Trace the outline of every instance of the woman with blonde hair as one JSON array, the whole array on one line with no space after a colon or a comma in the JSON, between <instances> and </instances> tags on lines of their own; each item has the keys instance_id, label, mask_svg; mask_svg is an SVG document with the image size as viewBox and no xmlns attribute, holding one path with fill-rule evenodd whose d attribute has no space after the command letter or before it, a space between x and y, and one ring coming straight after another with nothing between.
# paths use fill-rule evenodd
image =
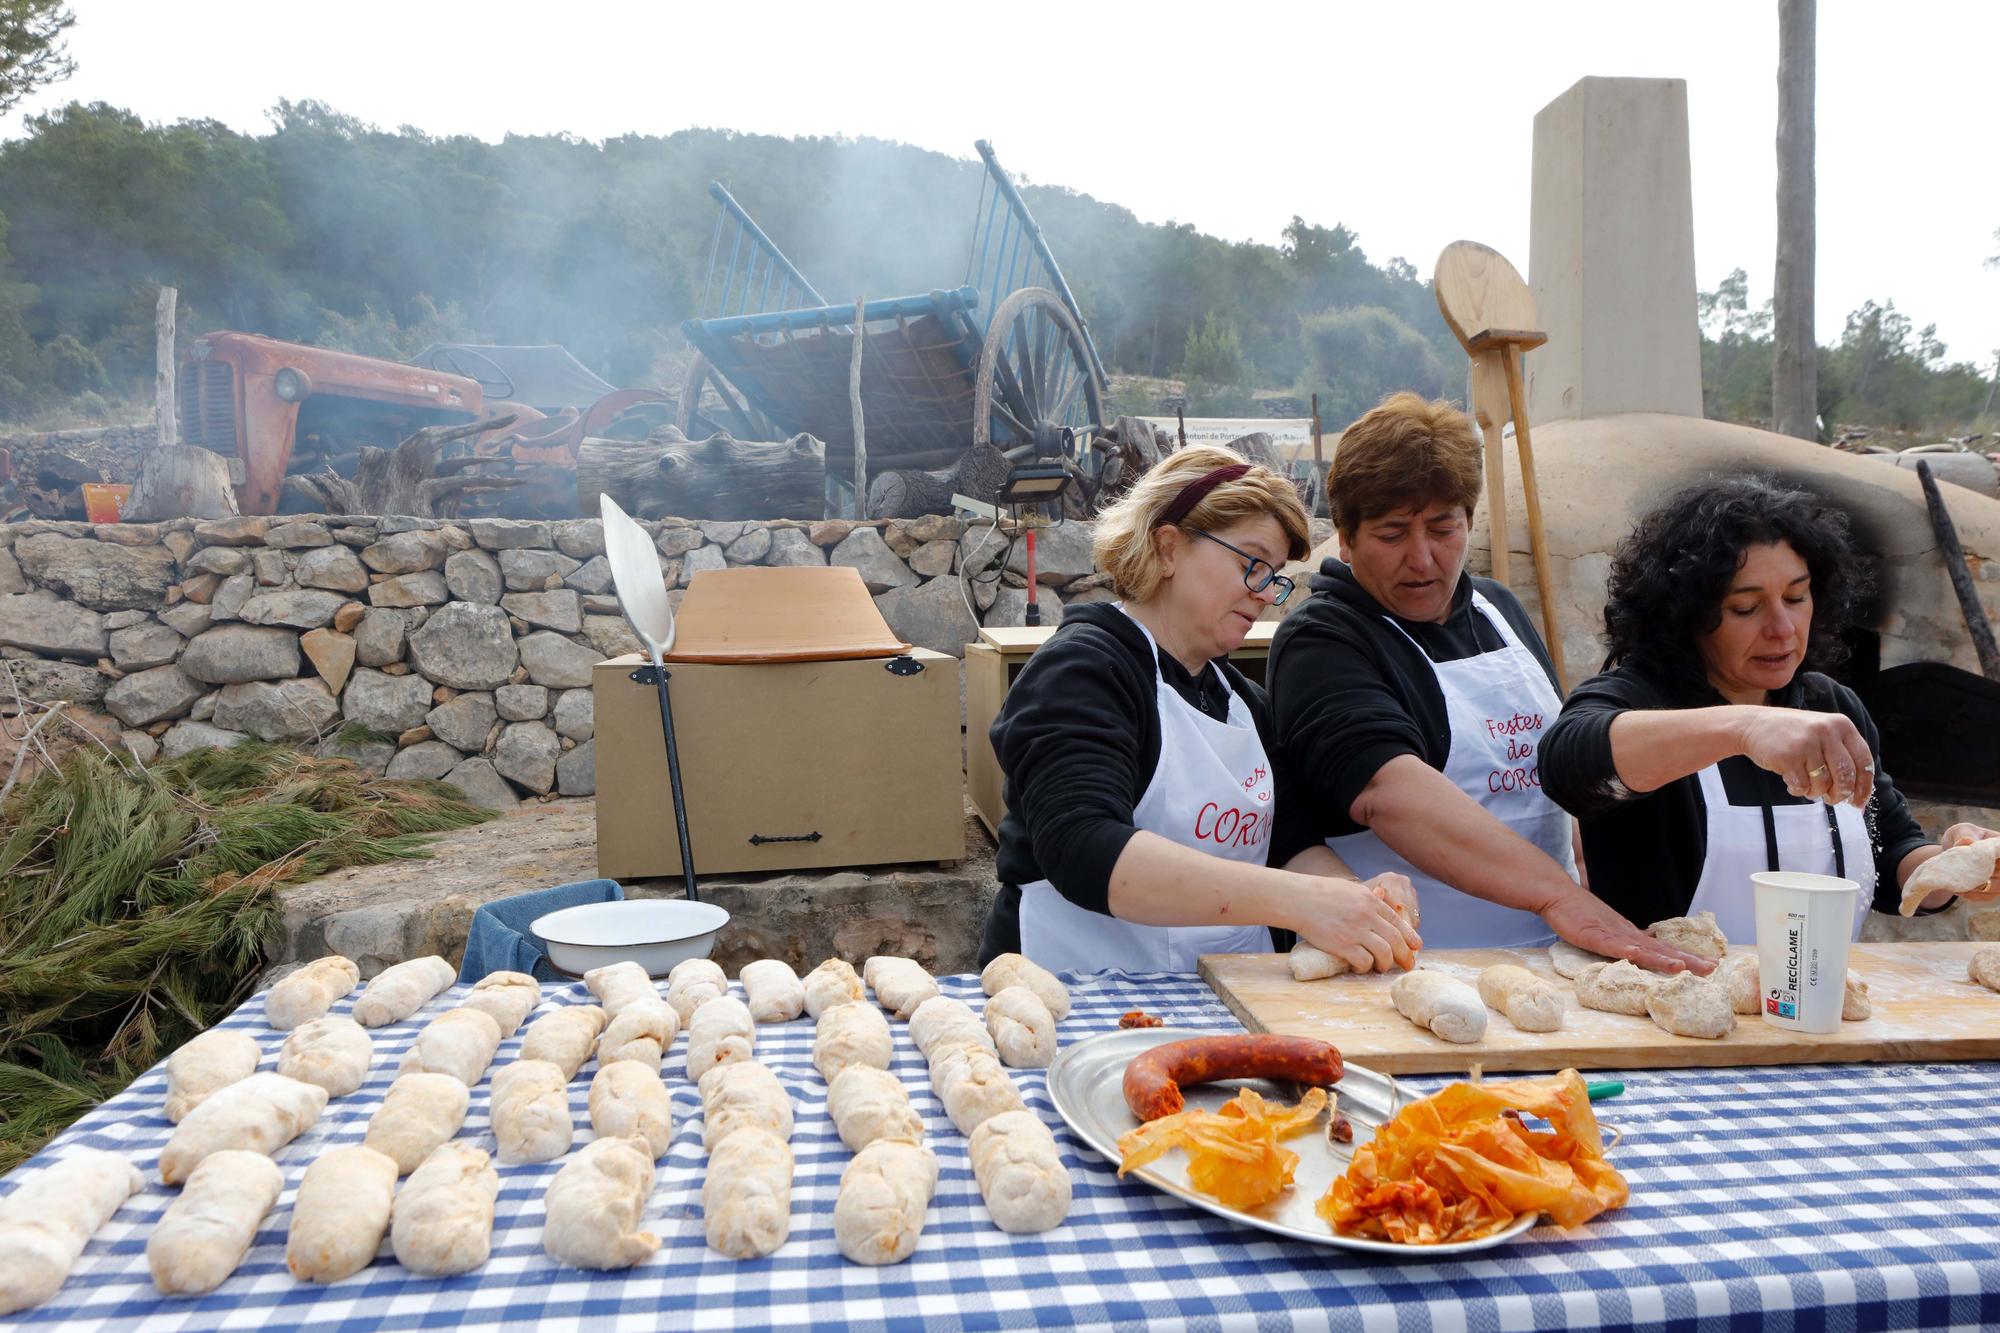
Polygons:
<instances>
[{"instance_id":1,"label":"woman with blonde hair","mask_svg":"<svg viewBox=\"0 0 2000 1333\"><path fill-rule=\"evenodd\" d=\"M997 863L1002 888L989 918L981 961L1015 949L1057 971L1192 972L1201 954L1271 950L1273 927L1294 933L1362 971L1410 965L1419 942L1401 879L1372 887L1353 882L1327 849L1288 835L1264 696L1226 660L1264 609L1287 598L1293 585L1278 570L1309 549L1307 517L1291 482L1226 450L1196 446L1167 457L1097 521L1094 555L1122 601L1070 607L1059 629L1022 670L989 734L1006 781Z\"/></svg>"}]
</instances>

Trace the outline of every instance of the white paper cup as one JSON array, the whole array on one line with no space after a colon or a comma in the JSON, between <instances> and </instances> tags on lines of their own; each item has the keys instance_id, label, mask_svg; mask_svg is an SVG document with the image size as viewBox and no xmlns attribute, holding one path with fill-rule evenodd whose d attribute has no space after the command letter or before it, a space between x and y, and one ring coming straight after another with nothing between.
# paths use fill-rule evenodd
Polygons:
<instances>
[{"instance_id":1,"label":"white paper cup","mask_svg":"<svg viewBox=\"0 0 2000 1333\"><path fill-rule=\"evenodd\" d=\"M1846 974L1859 885L1854 880L1800 872L1753 872L1752 876L1760 982L1761 1013L1765 1022L1781 1029L1812 1033L1839 1031Z\"/></svg>"}]
</instances>

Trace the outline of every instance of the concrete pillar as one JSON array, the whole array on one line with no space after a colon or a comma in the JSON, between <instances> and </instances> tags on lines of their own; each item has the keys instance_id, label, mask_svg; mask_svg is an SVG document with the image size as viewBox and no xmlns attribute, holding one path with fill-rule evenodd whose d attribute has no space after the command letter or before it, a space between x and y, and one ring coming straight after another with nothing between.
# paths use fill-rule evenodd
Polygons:
<instances>
[{"instance_id":1,"label":"concrete pillar","mask_svg":"<svg viewBox=\"0 0 2000 1333\"><path fill-rule=\"evenodd\" d=\"M1682 79L1582 78L1535 117L1529 281L1549 343L1528 356L1530 419L1536 422L1634 412L1659 412L1701 417L1700 348L1693 247L1686 81Z\"/></svg>"}]
</instances>

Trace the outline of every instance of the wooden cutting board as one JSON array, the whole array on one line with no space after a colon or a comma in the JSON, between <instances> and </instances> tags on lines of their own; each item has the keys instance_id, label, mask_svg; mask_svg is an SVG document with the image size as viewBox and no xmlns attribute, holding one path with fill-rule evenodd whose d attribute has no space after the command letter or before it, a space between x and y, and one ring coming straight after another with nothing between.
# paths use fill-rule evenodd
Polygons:
<instances>
[{"instance_id":1,"label":"wooden cutting board","mask_svg":"<svg viewBox=\"0 0 2000 1333\"><path fill-rule=\"evenodd\" d=\"M1739 1016L1735 1032L1720 1040L1687 1039L1664 1032L1649 1020L1577 1007L1570 982L1556 975L1543 949L1425 950L1421 965L1473 984L1483 967L1514 962L1552 981L1573 997L1560 1030L1544 1034L1521 1032L1491 1009L1486 1036L1477 1044L1456 1045L1415 1026L1396 1011L1387 994L1393 975L1344 976L1309 982L1293 981L1283 954L1212 955L1200 959L1199 974L1251 1031L1315 1037L1333 1043L1353 1062L1389 1074L1463 1073L1476 1062L1489 1072L1576 1069L1688 1068L1801 1063L1956 1061L2000 1058L2000 996L1969 980L1966 963L1977 944L1957 942L1855 944L1849 964L1869 983L1873 1016L1829 1034L1796 1034L1765 1023L1759 1016Z\"/></svg>"}]
</instances>

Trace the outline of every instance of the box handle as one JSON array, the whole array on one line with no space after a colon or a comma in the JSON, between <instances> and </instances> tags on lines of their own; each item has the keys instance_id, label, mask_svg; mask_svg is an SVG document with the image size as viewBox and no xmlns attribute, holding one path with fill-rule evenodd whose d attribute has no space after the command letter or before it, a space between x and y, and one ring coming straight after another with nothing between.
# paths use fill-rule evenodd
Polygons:
<instances>
[{"instance_id":1,"label":"box handle","mask_svg":"<svg viewBox=\"0 0 2000 1333\"><path fill-rule=\"evenodd\" d=\"M884 668L894 675L906 677L921 673L925 669L923 663L908 655L900 655L889 660Z\"/></svg>"},{"instance_id":2,"label":"box handle","mask_svg":"<svg viewBox=\"0 0 2000 1333\"><path fill-rule=\"evenodd\" d=\"M803 835L768 836L754 833L748 840L752 846L760 846L773 843L800 842L817 843L824 836L818 831Z\"/></svg>"}]
</instances>

